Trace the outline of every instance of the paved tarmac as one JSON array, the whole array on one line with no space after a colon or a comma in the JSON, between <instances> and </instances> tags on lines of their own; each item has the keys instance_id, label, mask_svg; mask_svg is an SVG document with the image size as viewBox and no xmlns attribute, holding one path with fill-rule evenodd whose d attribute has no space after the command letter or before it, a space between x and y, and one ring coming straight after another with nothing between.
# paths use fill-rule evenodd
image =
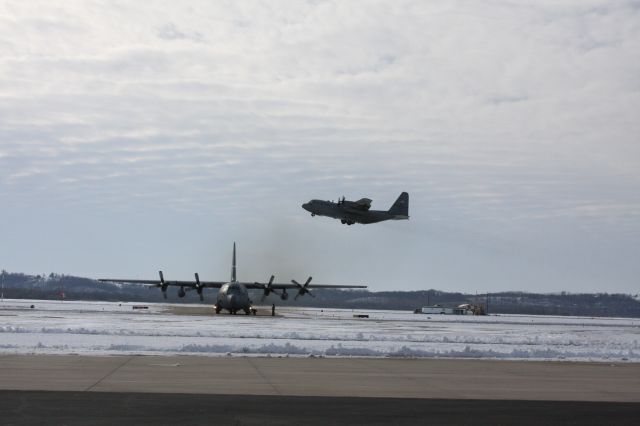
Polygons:
<instances>
[{"instance_id":1,"label":"paved tarmac","mask_svg":"<svg viewBox=\"0 0 640 426\"><path fill-rule=\"evenodd\" d=\"M254 425L259 426L282 425L497 425L537 426L542 425L636 425L640 414L640 405L632 403L474 400L383 398L266 396L244 395L224 395L90 392L0 391L0 424L7 426L18 425L122 425Z\"/></svg>"},{"instance_id":2,"label":"paved tarmac","mask_svg":"<svg viewBox=\"0 0 640 426\"><path fill-rule=\"evenodd\" d=\"M106 356L2 355L0 359L0 389L11 390L78 391L119 392L315 396L468 399L591 401L640 402L640 364L625 364L439 359L311 358L158 356Z\"/></svg>"},{"instance_id":3,"label":"paved tarmac","mask_svg":"<svg viewBox=\"0 0 640 426\"><path fill-rule=\"evenodd\" d=\"M615 425L636 424L640 414L640 364L624 364L438 359L294 358L163 356L107 356L2 355L0 359L0 425L62 424L69 425L92 424L218 424L249 425L400 424L474 424L531 425L538 424Z\"/></svg>"}]
</instances>

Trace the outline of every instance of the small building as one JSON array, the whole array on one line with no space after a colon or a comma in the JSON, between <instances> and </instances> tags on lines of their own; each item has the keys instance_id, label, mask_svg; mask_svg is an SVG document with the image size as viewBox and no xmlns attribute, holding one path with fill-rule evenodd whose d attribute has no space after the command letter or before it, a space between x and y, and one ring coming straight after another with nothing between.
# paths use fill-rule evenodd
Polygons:
<instances>
[{"instance_id":1,"label":"small building","mask_svg":"<svg viewBox=\"0 0 640 426\"><path fill-rule=\"evenodd\" d=\"M469 309L469 305L461 305L457 307L447 307L437 304L439 305L426 306L421 308L420 312L424 314L435 314L458 315L473 315L474 313L472 309Z\"/></svg>"}]
</instances>

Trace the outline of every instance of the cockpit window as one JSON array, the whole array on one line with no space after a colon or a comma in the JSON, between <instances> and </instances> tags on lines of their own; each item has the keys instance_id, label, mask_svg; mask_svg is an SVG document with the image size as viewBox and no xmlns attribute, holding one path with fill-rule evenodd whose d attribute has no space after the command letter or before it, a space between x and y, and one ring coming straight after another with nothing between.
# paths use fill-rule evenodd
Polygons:
<instances>
[{"instance_id":1,"label":"cockpit window","mask_svg":"<svg viewBox=\"0 0 640 426\"><path fill-rule=\"evenodd\" d=\"M229 286L227 293L228 294L242 294L242 291L240 287L239 286L231 285L233 286Z\"/></svg>"}]
</instances>

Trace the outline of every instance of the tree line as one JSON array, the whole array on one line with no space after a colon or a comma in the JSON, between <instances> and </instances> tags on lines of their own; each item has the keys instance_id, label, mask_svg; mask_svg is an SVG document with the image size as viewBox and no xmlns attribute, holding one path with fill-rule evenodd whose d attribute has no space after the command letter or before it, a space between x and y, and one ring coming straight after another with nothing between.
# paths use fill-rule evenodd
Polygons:
<instances>
[{"instance_id":1,"label":"tree line","mask_svg":"<svg viewBox=\"0 0 640 426\"><path fill-rule=\"evenodd\" d=\"M326 308L412 310L425 306L437 304L445 306L456 306L466 303L485 305L489 313L623 317L640 317L640 299L639 295L599 293L571 293L565 292L546 294L523 292L504 292L480 295L441 291L433 289L418 291L387 291L375 292L361 290L313 289L314 297L304 296L294 302L295 291L291 289L289 300L284 301L274 294L266 298L262 304L284 306L304 306ZM124 285L109 283L102 283L92 279L54 273L35 275L19 273L9 273L3 270L0 276L3 297L16 299L81 300L154 302L165 301L159 289L141 285ZM172 303L215 303L216 289L205 289L205 302L200 302L195 291L182 298L177 297L177 288L168 288L168 301ZM253 301L260 305L262 294L260 290L251 292Z\"/></svg>"}]
</instances>

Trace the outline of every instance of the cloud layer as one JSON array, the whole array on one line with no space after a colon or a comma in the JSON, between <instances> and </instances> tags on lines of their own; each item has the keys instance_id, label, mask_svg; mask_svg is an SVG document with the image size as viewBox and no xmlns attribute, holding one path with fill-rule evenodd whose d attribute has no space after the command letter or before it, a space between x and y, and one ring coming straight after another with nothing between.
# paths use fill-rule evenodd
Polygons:
<instances>
[{"instance_id":1,"label":"cloud layer","mask_svg":"<svg viewBox=\"0 0 640 426\"><path fill-rule=\"evenodd\" d=\"M2 229L1 267L16 270L48 269L95 275L109 273L144 274L166 264L183 276L199 267L219 276L233 239L245 244L248 280L272 272L286 274L313 272L333 281L365 281L375 287L473 289L519 288L635 291L640 230L640 119L640 6L637 1L499 1L481 4L472 1L270 2L152 2L138 5L117 1L0 3L0 190ZM402 189L411 192L411 221L349 230L327 220L308 218L298 206L309 198L372 197L376 208L387 208Z\"/></svg>"}]
</instances>

